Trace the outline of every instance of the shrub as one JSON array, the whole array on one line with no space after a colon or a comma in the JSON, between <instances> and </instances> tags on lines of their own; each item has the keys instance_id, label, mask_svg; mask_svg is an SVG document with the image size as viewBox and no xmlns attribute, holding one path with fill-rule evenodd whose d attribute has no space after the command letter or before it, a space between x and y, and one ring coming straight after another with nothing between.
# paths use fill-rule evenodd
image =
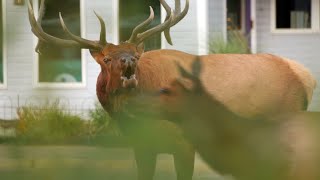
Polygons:
<instances>
[{"instance_id":1,"label":"shrub","mask_svg":"<svg viewBox=\"0 0 320 180\"><path fill-rule=\"evenodd\" d=\"M240 32L237 30L231 30L229 31L228 32L228 37L226 41L222 36L218 37L212 37L210 42L209 43L209 49L210 53L214 53L219 54L217 53L226 54L246 54L251 53L251 51L249 47L249 43L247 38Z\"/></svg>"},{"instance_id":2,"label":"shrub","mask_svg":"<svg viewBox=\"0 0 320 180\"><path fill-rule=\"evenodd\" d=\"M33 141L38 142L58 142L63 141L67 138L83 135L86 127L84 121L80 117L76 116L64 111L62 106L60 106L58 101L52 103L47 103L43 106L33 106L23 107L18 110L19 120L17 127L17 137L20 139Z\"/></svg>"}]
</instances>

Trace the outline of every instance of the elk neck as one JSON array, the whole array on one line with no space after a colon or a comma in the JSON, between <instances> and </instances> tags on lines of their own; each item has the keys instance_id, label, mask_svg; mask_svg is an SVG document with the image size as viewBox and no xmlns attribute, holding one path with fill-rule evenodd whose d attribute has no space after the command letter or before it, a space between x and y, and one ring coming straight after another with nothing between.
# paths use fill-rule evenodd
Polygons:
<instances>
[{"instance_id":1,"label":"elk neck","mask_svg":"<svg viewBox=\"0 0 320 180\"><path fill-rule=\"evenodd\" d=\"M99 75L97 79L96 88L96 93L99 101L102 106L109 114L111 117L115 112L119 111L122 106L123 102L124 102L130 97L135 95L138 91L134 89L117 89L111 88L110 84L110 79L108 78L108 74L107 72L102 70Z\"/></svg>"},{"instance_id":2,"label":"elk neck","mask_svg":"<svg viewBox=\"0 0 320 180\"><path fill-rule=\"evenodd\" d=\"M107 82L105 78L106 78L106 72L103 71L102 70L98 76L96 86L96 93L99 101L103 108L108 112L110 112L111 111L110 106L109 97L109 93L107 93Z\"/></svg>"}]
</instances>

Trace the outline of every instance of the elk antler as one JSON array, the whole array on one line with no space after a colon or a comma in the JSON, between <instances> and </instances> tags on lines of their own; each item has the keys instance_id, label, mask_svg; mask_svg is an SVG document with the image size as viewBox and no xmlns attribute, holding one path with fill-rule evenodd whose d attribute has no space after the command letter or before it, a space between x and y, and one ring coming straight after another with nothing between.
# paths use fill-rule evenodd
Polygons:
<instances>
[{"instance_id":1,"label":"elk antler","mask_svg":"<svg viewBox=\"0 0 320 180\"><path fill-rule=\"evenodd\" d=\"M137 26L136 26L132 32L131 36L127 42L132 43L138 44L142 43L145 39L157 33L164 32L167 42L172 45L172 41L170 35L170 27L174 26L175 25L184 18L188 11L189 7L189 0L186 0L185 9L181 13L181 7L180 0L175 0L175 9L174 14L168 4L164 0L160 0L161 5L163 6L166 11L167 15L165 20L164 23L158 25L153 28L141 33L141 30L145 28L146 26L150 25L154 18L154 13L152 7L150 7L150 14L149 18Z\"/></svg>"},{"instance_id":2,"label":"elk antler","mask_svg":"<svg viewBox=\"0 0 320 180\"><path fill-rule=\"evenodd\" d=\"M64 30L71 39L72 40L63 39L52 36L43 31L42 27L41 26L42 19L44 15L44 9L45 0L42 0L41 3L39 10L39 15L37 21L34 14L33 6L31 0L29 0L28 3L28 9L29 21L32 28L32 32L39 38L39 41L36 48L36 52L40 53L40 48L43 42L44 43L51 43L59 46L70 47L76 47L88 49L102 49L105 44L107 44L106 37L106 33L105 24L103 20L100 16L95 13L99 20L101 27L100 37L100 41L99 42L95 41L87 40L80 37L72 34L66 27L60 13L60 20Z\"/></svg>"}]
</instances>

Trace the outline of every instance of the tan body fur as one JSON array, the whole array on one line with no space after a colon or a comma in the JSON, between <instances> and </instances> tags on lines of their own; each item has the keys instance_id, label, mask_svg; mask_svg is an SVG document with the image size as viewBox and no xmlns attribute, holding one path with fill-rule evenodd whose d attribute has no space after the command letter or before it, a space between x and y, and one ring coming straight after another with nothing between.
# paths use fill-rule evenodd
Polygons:
<instances>
[{"instance_id":1,"label":"tan body fur","mask_svg":"<svg viewBox=\"0 0 320 180\"><path fill-rule=\"evenodd\" d=\"M314 79L308 70L304 67L290 60L269 54L259 54L255 55L237 54L230 55L224 54L214 54L200 57L203 64L203 70L200 78L203 82L204 86L207 91L233 111L245 117L251 117L264 116L278 112L295 111L305 109L310 102L316 84ZM179 76L175 61L188 70L195 56L175 50L158 50L144 53L138 63L137 76L139 83L138 88L145 90L157 90L160 88L168 86L171 82Z\"/></svg>"}]
</instances>

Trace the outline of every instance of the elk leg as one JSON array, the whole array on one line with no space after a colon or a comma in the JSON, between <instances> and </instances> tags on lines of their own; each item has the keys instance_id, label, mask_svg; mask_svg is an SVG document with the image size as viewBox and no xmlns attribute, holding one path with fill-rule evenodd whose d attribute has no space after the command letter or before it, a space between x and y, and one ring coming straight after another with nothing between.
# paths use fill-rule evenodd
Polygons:
<instances>
[{"instance_id":1,"label":"elk leg","mask_svg":"<svg viewBox=\"0 0 320 180\"><path fill-rule=\"evenodd\" d=\"M193 148L187 147L189 148L180 148L182 149L175 154L174 155L174 163L176 171L177 176L177 180L192 180L194 169L195 152Z\"/></svg>"},{"instance_id":2,"label":"elk leg","mask_svg":"<svg viewBox=\"0 0 320 180\"><path fill-rule=\"evenodd\" d=\"M147 150L135 149L134 151L135 155L135 159L137 167L138 175L138 180L152 180L155 173L156 163L156 154L148 151Z\"/></svg>"}]
</instances>

